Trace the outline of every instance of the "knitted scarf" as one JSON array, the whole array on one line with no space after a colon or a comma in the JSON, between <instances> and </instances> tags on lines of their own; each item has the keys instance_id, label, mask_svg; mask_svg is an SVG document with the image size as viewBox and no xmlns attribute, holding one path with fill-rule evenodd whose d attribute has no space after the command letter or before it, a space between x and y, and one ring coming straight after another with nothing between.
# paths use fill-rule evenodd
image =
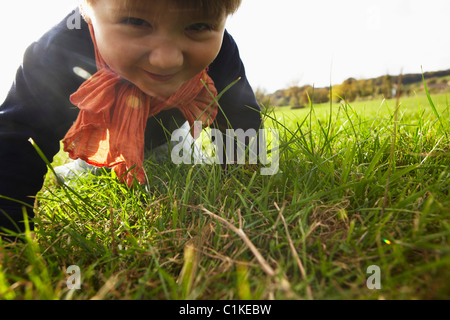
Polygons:
<instances>
[{"instance_id":1,"label":"knitted scarf","mask_svg":"<svg viewBox=\"0 0 450 320\"><path fill-rule=\"evenodd\" d=\"M217 105L213 96L217 97L217 91L212 80L205 70L185 83L170 97L164 101L150 96L141 91L138 87L122 78L108 67L98 51L93 28L90 23L90 31L95 50L95 54L98 71L89 79L83 83L75 93L71 95L70 101L80 109L77 119L63 140L64 149L72 159L81 159L92 165L113 168L120 180L131 186L135 177L141 183L145 183L145 174L142 168L144 155L144 135L148 118L155 115L163 110L178 108L187 120L192 129L195 121L201 121L204 126L210 126L217 114Z\"/></svg>"}]
</instances>

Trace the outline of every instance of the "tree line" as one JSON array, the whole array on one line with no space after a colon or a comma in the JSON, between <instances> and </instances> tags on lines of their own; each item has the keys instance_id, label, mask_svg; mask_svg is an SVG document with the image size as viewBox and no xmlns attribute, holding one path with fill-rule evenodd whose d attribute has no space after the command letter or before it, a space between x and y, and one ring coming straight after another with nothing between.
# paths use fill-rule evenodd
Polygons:
<instances>
[{"instance_id":1,"label":"tree line","mask_svg":"<svg viewBox=\"0 0 450 320\"><path fill-rule=\"evenodd\" d=\"M399 88L399 79L401 79L400 95L407 96L424 91L423 85L422 76L425 78L428 89L433 93L437 92L450 91L450 69L442 71L428 72L422 74L408 74L392 76L388 74L376 78L362 79L349 78L338 85L322 88L315 88L311 85L297 86L292 86L286 89L278 90L271 94L267 94L264 90L258 89L255 92L257 100L263 105L280 106L289 106L292 108L303 108L308 106L312 103L315 104L326 103L330 101L330 92L332 97L333 101L338 102L344 100L348 102L352 102L356 100L368 100L381 97L388 99L395 97Z\"/></svg>"}]
</instances>

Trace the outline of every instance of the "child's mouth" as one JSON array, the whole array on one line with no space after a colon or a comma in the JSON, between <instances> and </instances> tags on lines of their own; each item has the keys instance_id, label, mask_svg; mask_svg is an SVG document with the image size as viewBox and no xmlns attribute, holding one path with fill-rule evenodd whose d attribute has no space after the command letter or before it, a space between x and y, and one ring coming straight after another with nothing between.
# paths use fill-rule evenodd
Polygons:
<instances>
[{"instance_id":1,"label":"child's mouth","mask_svg":"<svg viewBox=\"0 0 450 320\"><path fill-rule=\"evenodd\" d=\"M163 75L159 74L155 74L145 71L146 73L152 80L160 82L167 82L174 78L177 75L175 74Z\"/></svg>"}]
</instances>

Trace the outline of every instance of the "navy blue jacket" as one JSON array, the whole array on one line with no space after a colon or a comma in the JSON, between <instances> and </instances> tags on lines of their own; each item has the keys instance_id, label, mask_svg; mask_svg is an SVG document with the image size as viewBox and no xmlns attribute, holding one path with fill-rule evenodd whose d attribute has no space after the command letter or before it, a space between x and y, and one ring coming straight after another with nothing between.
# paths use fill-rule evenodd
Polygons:
<instances>
[{"instance_id":1,"label":"navy blue jacket","mask_svg":"<svg viewBox=\"0 0 450 320\"><path fill-rule=\"evenodd\" d=\"M50 161L60 149L60 142L77 117L78 110L68 99L85 80L74 72L75 67L81 68L93 75L96 71L94 49L87 24L83 21L80 29L68 29L67 22L69 15L37 41L30 45L25 53L23 63L18 69L15 80L4 102L0 107L0 227L15 229L11 219L23 230L23 226L19 221L23 220L22 204L4 198L12 198L32 205L36 194L42 187L47 170L46 166L28 140L32 138ZM236 45L232 37L225 31L222 47L218 56L210 66L208 71L219 92L241 76L241 80L222 96L219 102L225 114L219 111L215 127L223 130L227 128L227 118L233 128L258 129L261 123L259 108L252 90L245 75L245 70ZM175 128L175 121L179 125L185 121L177 109L162 112L148 121L146 133L146 146L150 148L160 145L168 140L160 124L160 120L167 129ZM28 217L34 217L33 211L28 209Z\"/></svg>"}]
</instances>

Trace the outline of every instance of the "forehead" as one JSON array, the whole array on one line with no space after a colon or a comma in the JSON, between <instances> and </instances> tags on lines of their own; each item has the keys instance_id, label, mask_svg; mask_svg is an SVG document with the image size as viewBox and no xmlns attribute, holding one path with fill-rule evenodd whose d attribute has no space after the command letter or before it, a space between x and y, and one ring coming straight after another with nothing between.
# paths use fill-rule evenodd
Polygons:
<instances>
[{"instance_id":1,"label":"forehead","mask_svg":"<svg viewBox=\"0 0 450 320\"><path fill-rule=\"evenodd\" d=\"M135 12L146 13L154 13L163 11L173 13L178 13L191 16L200 17L218 18L223 14L217 5L210 5L214 1L192 0L105 0L102 1L108 4L109 8L115 13L120 14Z\"/></svg>"}]
</instances>

